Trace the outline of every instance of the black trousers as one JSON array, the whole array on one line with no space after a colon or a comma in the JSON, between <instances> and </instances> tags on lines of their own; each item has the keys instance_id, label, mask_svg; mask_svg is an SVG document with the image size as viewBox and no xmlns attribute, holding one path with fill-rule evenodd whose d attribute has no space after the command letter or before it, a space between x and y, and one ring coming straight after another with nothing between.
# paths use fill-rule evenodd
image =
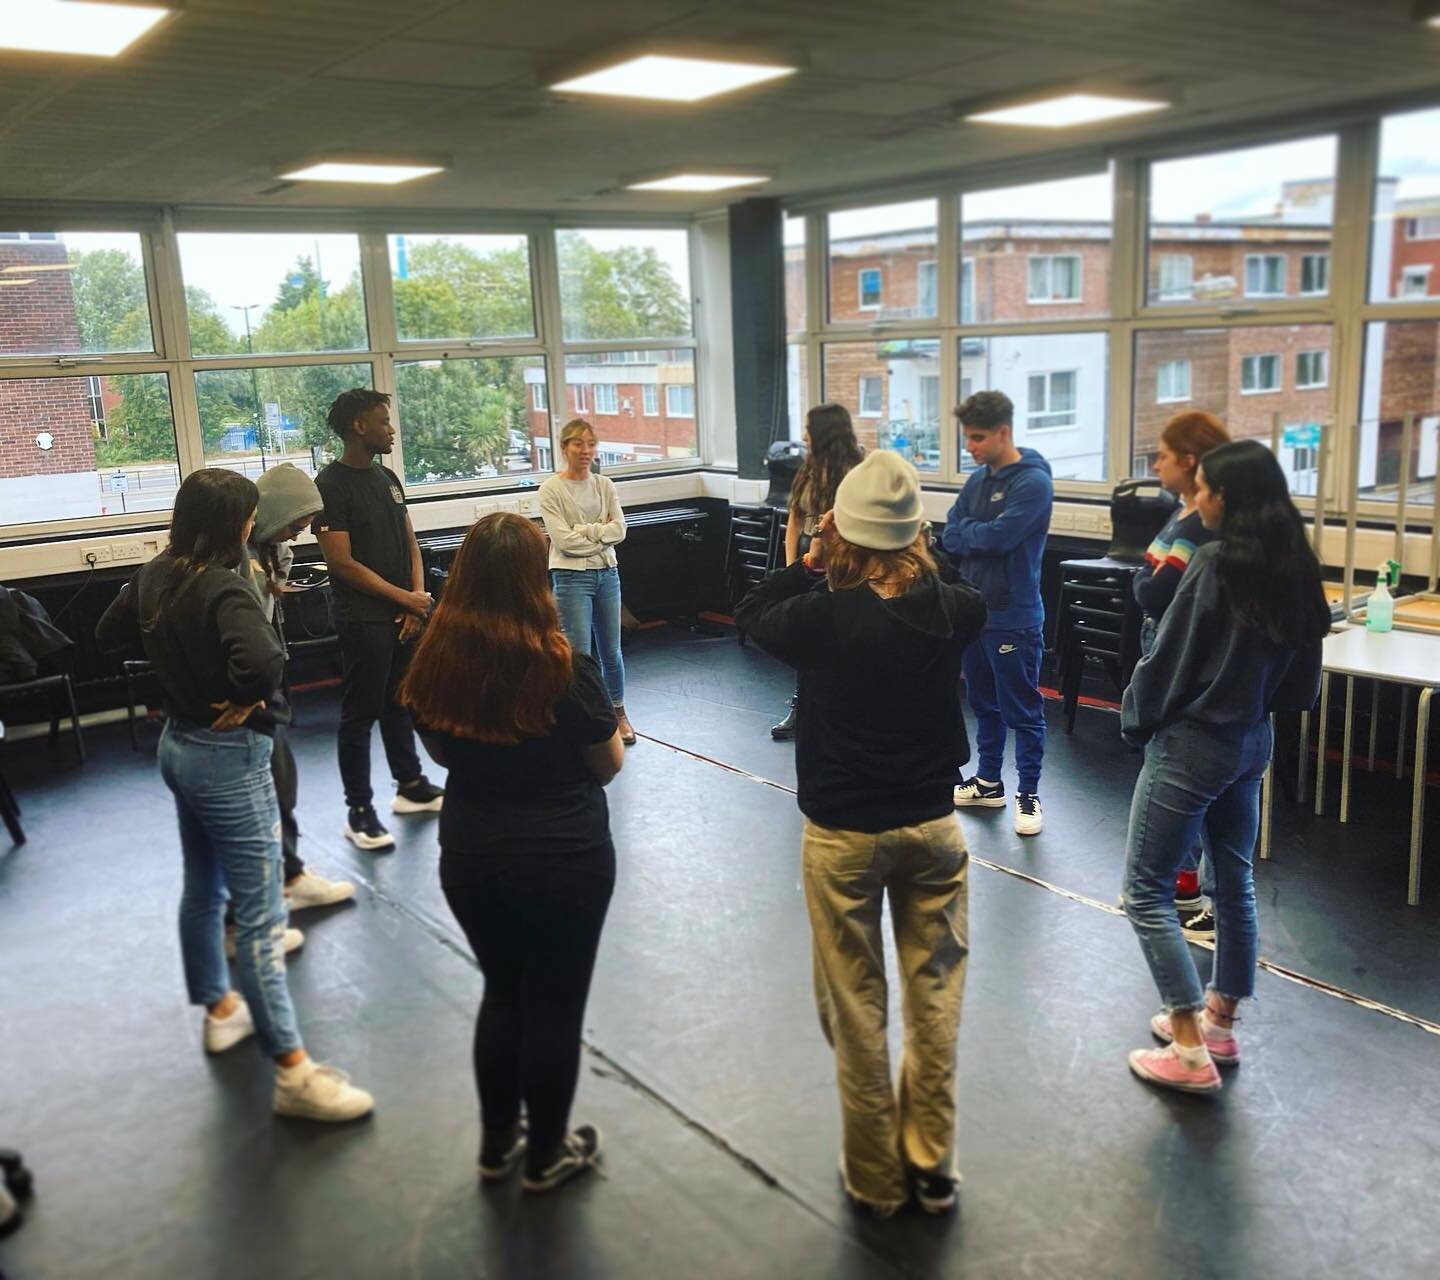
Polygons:
<instances>
[{"instance_id":1,"label":"black trousers","mask_svg":"<svg viewBox=\"0 0 1440 1280\"><path fill-rule=\"evenodd\" d=\"M441 882L448 904L469 940L486 982L475 1028L473 1055L483 1129L505 1130L520 1118L522 1102L529 1126L528 1167L535 1172L554 1161L566 1132L579 1074L583 1017L597 949L615 878L615 852L609 840L602 846L576 855L487 855L441 853Z\"/></svg>"},{"instance_id":2,"label":"black trousers","mask_svg":"<svg viewBox=\"0 0 1440 1280\"><path fill-rule=\"evenodd\" d=\"M276 725L271 764L272 777L276 791L280 815L284 877L287 882L294 879L304 871L304 863L298 854L298 825L295 814L298 797L298 772L295 758L288 741L288 728L284 725Z\"/></svg>"},{"instance_id":3,"label":"black trousers","mask_svg":"<svg viewBox=\"0 0 1440 1280\"><path fill-rule=\"evenodd\" d=\"M372 727L378 720L385 752L393 778L400 784L416 780L422 772L410 715L395 701L395 693L403 677L411 647L399 643L400 624L391 622L341 622L337 625L343 661L341 714L338 735L338 761L348 807L368 805L373 801L370 748Z\"/></svg>"}]
</instances>

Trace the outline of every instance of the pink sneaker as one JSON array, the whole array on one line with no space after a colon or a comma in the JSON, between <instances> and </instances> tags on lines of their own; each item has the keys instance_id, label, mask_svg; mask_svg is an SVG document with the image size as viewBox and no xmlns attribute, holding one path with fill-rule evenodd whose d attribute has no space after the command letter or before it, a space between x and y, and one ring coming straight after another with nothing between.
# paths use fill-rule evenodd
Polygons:
<instances>
[{"instance_id":1,"label":"pink sneaker","mask_svg":"<svg viewBox=\"0 0 1440 1280\"><path fill-rule=\"evenodd\" d=\"M1213 1060L1219 1065L1232 1066L1240 1062L1240 1048L1232 1028L1221 1028L1211 1024L1202 1016L1201 1025L1203 1038ZM1160 1013L1152 1017L1150 1024L1153 1035L1163 1044L1169 1044L1173 1041L1170 1014Z\"/></svg>"},{"instance_id":2,"label":"pink sneaker","mask_svg":"<svg viewBox=\"0 0 1440 1280\"><path fill-rule=\"evenodd\" d=\"M1173 1044L1161 1049L1135 1050L1130 1053L1128 1061L1132 1072L1142 1079L1159 1086L1191 1093L1212 1093L1221 1089L1221 1080L1215 1065L1208 1057L1202 1067L1190 1067L1183 1062Z\"/></svg>"}]
</instances>

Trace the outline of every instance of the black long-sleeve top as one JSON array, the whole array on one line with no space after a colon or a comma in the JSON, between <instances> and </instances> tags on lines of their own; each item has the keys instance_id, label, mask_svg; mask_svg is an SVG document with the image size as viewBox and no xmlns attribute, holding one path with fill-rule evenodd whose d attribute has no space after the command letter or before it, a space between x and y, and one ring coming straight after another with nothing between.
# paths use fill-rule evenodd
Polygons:
<instances>
[{"instance_id":1,"label":"black long-sleeve top","mask_svg":"<svg viewBox=\"0 0 1440 1280\"><path fill-rule=\"evenodd\" d=\"M142 567L109 606L97 627L97 641L107 651L145 656L150 662L169 716L193 724L210 724L216 717L215 705L228 701L243 705L271 699L281 682L285 658L275 631L261 608L253 589L230 569L215 566L188 572L183 582L172 590L162 612L160 596L175 566L174 559L164 553ZM273 719L257 714L245 726L261 732L273 732Z\"/></svg>"}]
</instances>

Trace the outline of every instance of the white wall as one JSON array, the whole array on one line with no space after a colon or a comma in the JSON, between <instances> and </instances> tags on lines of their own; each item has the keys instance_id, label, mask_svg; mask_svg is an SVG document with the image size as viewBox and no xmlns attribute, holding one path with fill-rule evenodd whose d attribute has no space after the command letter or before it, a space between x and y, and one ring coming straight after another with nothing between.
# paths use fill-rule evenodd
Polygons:
<instances>
[{"instance_id":1,"label":"white wall","mask_svg":"<svg viewBox=\"0 0 1440 1280\"><path fill-rule=\"evenodd\" d=\"M737 467L737 445L728 224L728 215L723 211L697 221L692 239L696 329L699 341L697 395L702 427L701 459L719 468Z\"/></svg>"}]
</instances>

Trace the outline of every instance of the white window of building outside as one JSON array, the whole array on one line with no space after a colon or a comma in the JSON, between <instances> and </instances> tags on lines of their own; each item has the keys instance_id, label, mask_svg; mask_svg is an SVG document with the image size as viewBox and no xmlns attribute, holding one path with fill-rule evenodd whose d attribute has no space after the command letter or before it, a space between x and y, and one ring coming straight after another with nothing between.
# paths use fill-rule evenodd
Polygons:
<instances>
[{"instance_id":1,"label":"white window of building outside","mask_svg":"<svg viewBox=\"0 0 1440 1280\"><path fill-rule=\"evenodd\" d=\"M1286 289L1286 257L1280 254L1265 254L1261 255L1246 255L1244 266L1245 278L1244 285L1246 297L1273 297L1284 296Z\"/></svg>"},{"instance_id":2,"label":"white window of building outside","mask_svg":"<svg viewBox=\"0 0 1440 1280\"><path fill-rule=\"evenodd\" d=\"M538 412L547 412L549 407L548 402L548 390L546 385L542 383L534 383L532 387L532 407Z\"/></svg>"},{"instance_id":3,"label":"white window of building outside","mask_svg":"<svg viewBox=\"0 0 1440 1280\"><path fill-rule=\"evenodd\" d=\"M658 386L653 383L647 383L642 386L643 402L643 414L650 417L659 416L659 399Z\"/></svg>"},{"instance_id":4,"label":"white window of building outside","mask_svg":"<svg viewBox=\"0 0 1440 1280\"><path fill-rule=\"evenodd\" d=\"M1300 291L1302 295L1314 296L1328 294L1328 282L1330 255L1326 254L1304 254L1301 259L1301 284Z\"/></svg>"},{"instance_id":5,"label":"white window of building outside","mask_svg":"<svg viewBox=\"0 0 1440 1280\"><path fill-rule=\"evenodd\" d=\"M917 267L917 315L926 318L933 317L937 314L938 280L937 263L933 260L918 262Z\"/></svg>"},{"instance_id":6,"label":"white window of building outside","mask_svg":"<svg viewBox=\"0 0 1440 1280\"><path fill-rule=\"evenodd\" d=\"M1241 392L1245 395L1277 392L1281 390L1281 357L1277 354L1243 356L1241 368Z\"/></svg>"},{"instance_id":7,"label":"white window of building outside","mask_svg":"<svg viewBox=\"0 0 1440 1280\"><path fill-rule=\"evenodd\" d=\"M1429 296L1429 282L1432 271L1431 265L1403 267L1398 296L1408 298Z\"/></svg>"},{"instance_id":8,"label":"white window of building outside","mask_svg":"<svg viewBox=\"0 0 1440 1280\"><path fill-rule=\"evenodd\" d=\"M598 383L593 386L595 405L595 413L600 414L616 414L619 410L617 387L610 383Z\"/></svg>"},{"instance_id":9,"label":"white window of building outside","mask_svg":"<svg viewBox=\"0 0 1440 1280\"><path fill-rule=\"evenodd\" d=\"M693 385L668 384L665 389L666 415L672 417L693 417L695 412L694 389Z\"/></svg>"},{"instance_id":10,"label":"white window of building outside","mask_svg":"<svg viewBox=\"0 0 1440 1280\"><path fill-rule=\"evenodd\" d=\"M1027 301L1039 304L1080 301L1081 296L1081 282L1080 259L1079 255L1031 255L1028 261L1028 278Z\"/></svg>"},{"instance_id":11,"label":"white window of building outside","mask_svg":"<svg viewBox=\"0 0 1440 1280\"><path fill-rule=\"evenodd\" d=\"M1156 398L1158 403L1172 403L1188 401L1191 397L1191 363L1188 359L1162 362L1157 368L1157 385Z\"/></svg>"},{"instance_id":12,"label":"white window of building outside","mask_svg":"<svg viewBox=\"0 0 1440 1280\"><path fill-rule=\"evenodd\" d=\"M858 308L864 310L877 310L881 308L882 294L882 271L878 268L860 270L857 274L857 286Z\"/></svg>"},{"instance_id":13,"label":"white window of building outside","mask_svg":"<svg viewBox=\"0 0 1440 1280\"><path fill-rule=\"evenodd\" d=\"M878 418L882 416L884 406L883 379L879 377L860 377L859 382L859 416L870 418Z\"/></svg>"},{"instance_id":14,"label":"white window of building outside","mask_svg":"<svg viewBox=\"0 0 1440 1280\"><path fill-rule=\"evenodd\" d=\"M1078 375L1076 371L1055 371L1029 375L1027 425L1031 431L1074 427L1077 423L1077 385Z\"/></svg>"},{"instance_id":15,"label":"white window of building outside","mask_svg":"<svg viewBox=\"0 0 1440 1280\"><path fill-rule=\"evenodd\" d=\"M575 414L581 414L587 412L586 385L577 383L572 385L572 391Z\"/></svg>"},{"instance_id":16,"label":"white window of building outside","mask_svg":"<svg viewBox=\"0 0 1440 1280\"><path fill-rule=\"evenodd\" d=\"M1161 254L1159 261L1158 291L1160 300L1187 300L1193 297L1193 282L1194 260L1191 254Z\"/></svg>"},{"instance_id":17,"label":"white window of building outside","mask_svg":"<svg viewBox=\"0 0 1440 1280\"><path fill-rule=\"evenodd\" d=\"M1297 354L1296 389L1314 389L1323 388L1328 385L1328 366L1329 352L1321 350L1316 351L1302 351Z\"/></svg>"}]
</instances>

